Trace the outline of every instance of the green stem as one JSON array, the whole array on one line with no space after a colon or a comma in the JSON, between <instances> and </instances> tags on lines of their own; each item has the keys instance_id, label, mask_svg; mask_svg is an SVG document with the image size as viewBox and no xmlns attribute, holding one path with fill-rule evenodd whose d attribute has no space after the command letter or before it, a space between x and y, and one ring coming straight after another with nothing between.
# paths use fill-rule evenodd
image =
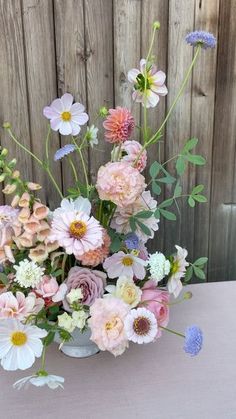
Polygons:
<instances>
[{"instance_id":1,"label":"green stem","mask_svg":"<svg viewBox=\"0 0 236 419\"><path fill-rule=\"evenodd\" d=\"M85 178L86 185L87 191L87 198L89 195L89 185L87 172L86 168L85 163L82 152L81 153L81 149L80 147L82 147L84 140L82 142L81 146L79 147L75 140L73 136L72 138L73 142L80 157L84 174Z\"/></svg>"},{"instance_id":2,"label":"green stem","mask_svg":"<svg viewBox=\"0 0 236 419\"><path fill-rule=\"evenodd\" d=\"M68 255L65 253L63 257L61 269L62 269L62 282L64 281L65 275L65 266Z\"/></svg>"},{"instance_id":3,"label":"green stem","mask_svg":"<svg viewBox=\"0 0 236 419\"><path fill-rule=\"evenodd\" d=\"M49 127L45 143L46 155L47 164L49 167L49 143L51 128L49 124Z\"/></svg>"},{"instance_id":4,"label":"green stem","mask_svg":"<svg viewBox=\"0 0 236 419\"><path fill-rule=\"evenodd\" d=\"M185 338L185 335L181 333L175 331L171 329L161 326L159 326L160 328L176 335L181 337Z\"/></svg>"},{"instance_id":5,"label":"green stem","mask_svg":"<svg viewBox=\"0 0 236 419\"><path fill-rule=\"evenodd\" d=\"M45 370L45 359L46 351L46 347L44 344L42 355L41 362L42 370Z\"/></svg>"},{"instance_id":6,"label":"green stem","mask_svg":"<svg viewBox=\"0 0 236 419\"><path fill-rule=\"evenodd\" d=\"M64 197L58 185L51 172L49 168L47 167L46 166L45 171L46 171L54 186L61 198L62 200ZM42 167L44 167L43 165Z\"/></svg>"},{"instance_id":7,"label":"green stem","mask_svg":"<svg viewBox=\"0 0 236 419\"><path fill-rule=\"evenodd\" d=\"M68 158L70 165L72 169L72 170L75 180L76 184L78 182L78 178L74 163L73 162L70 156L68 156Z\"/></svg>"}]
</instances>

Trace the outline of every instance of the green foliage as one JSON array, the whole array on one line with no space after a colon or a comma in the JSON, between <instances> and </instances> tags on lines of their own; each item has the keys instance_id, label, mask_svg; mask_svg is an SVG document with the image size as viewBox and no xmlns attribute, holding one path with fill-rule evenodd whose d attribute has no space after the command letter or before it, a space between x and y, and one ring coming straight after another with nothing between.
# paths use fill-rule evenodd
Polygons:
<instances>
[{"instance_id":1,"label":"green foliage","mask_svg":"<svg viewBox=\"0 0 236 419\"><path fill-rule=\"evenodd\" d=\"M208 259L207 257L200 257L192 264L187 268L186 273L184 278L184 282L187 283L190 281L193 276L193 274L198 278L202 280L205 280L206 278L204 270L204 265L207 263Z\"/></svg>"},{"instance_id":2,"label":"green foliage","mask_svg":"<svg viewBox=\"0 0 236 419\"><path fill-rule=\"evenodd\" d=\"M198 138L191 138L191 139L187 141L182 150L178 156L176 163L176 170L178 175L181 176L183 175L186 169L187 165L188 162L193 164L196 165L204 165L206 162L205 158L200 155L191 154L190 151L196 146L198 142Z\"/></svg>"},{"instance_id":3,"label":"green foliage","mask_svg":"<svg viewBox=\"0 0 236 419\"><path fill-rule=\"evenodd\" d=\"M149 170L149 173L151 177L152 191L154 194L159 195L161 194L161 188L159 184L157 183L166 184L173 184L176 180L176 178L171 175L159 162L155 161L156 162L153 162ZM159 173L161 175L158 177Z\"/></svg>"},{"instance_id":4,"label":"green foliage","mask_svg":"<svg viewBox=\"0 0 236 419\"><path fill-rule=\"evenodd\" d=\"M145 219L147 219L153 216L153 211L147 210L148 211L143 210L145 211L140 211L140 212L130 217L129 220L130 225L132 232L134 232L136 231L138 227L148 236L151 236L152 234L151 230L140 220Z\"/></svg>"}]
</instances>

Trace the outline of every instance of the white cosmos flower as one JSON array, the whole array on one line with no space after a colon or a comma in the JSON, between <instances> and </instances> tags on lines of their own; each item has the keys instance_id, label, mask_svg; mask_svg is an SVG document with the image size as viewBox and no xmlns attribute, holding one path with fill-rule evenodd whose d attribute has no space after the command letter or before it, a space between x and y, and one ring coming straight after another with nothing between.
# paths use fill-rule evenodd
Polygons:
<instances>
[{"instance_id":1,"label":"white cosmos flower","mask_svg":"<svg viewBox=\"0 0 236 419\"><path fill-rule=\"evenodd\" d=\"M52 130L57 131L59 130L60 134L65 135L78 135L81 129L80 126L86 124L89 118L87 114L84 112L85 108L82 104L78 103L72 104L74 99L72 95L66 92L62 97L54 100L53 101L50 106L46 106L43 111L44 116L49 119Z\"/></svg>"},{"instance_id":2,"label":"white cosmos flower","mask_svg":"<svg viewBox=\"0 0 236 419\"><path fill-rule=\"evenodd\" d=\"M153 342L157 336L158 328L157 321L153 313L147 309L143 307L139 307L139 308L131 310L128 314L125 319L124 324L126 335L129 341L140 344L146 343Z\"/></svg>"},{"instance_id":3,"label":"white cosmos flower","mask_svg":"<svg viewBox=\"0 0 236 419\"><path fill-rule=\"evenodd\" d=\"M22 287L26 287L27 288L31 287L35 288L37 285L41 280L44 274L45 269L39 266L34 262L27 259L23 259L25 260L19 262L19 265L15 265L13 266L16 272L15 281L19 283Z\"/></svg>"},{"instance_id":4,"label":"white cosmos flower","mask_svg":"<svg viewBox=\"0 0 236 419\"><path fill-rule=\"evenodd\" d=\"M80 196L74 200L65 198L61 201L61 203L60 207L56 209L53 213L53 216L57 216L62 214L65 213L73 211L87 213L85 214L90 215L91 211L91 205L90 201L86 198Z\"/></svg>"},{"instance_id":5,"label":"white cosmos flower","mask_svg":"<svg viewBox=\"0 0 236 419\"><path fill-rule=\"evenodd\" d=\"M86 137L89 142L90 145L93 149L93 146L98 144L98 138L97 136L98 132L98 128L93 125L91 127L87 127L87 132Z\"/></svg>"},{"instance_id":6,"label":"white cosmos flower","mask_svg":"<svg viewBox=\"0 0 236 419\"><path fill-rule=\"evenodd\" d=\"M141 280L144 279L146 274L145 267L147 263L143 260L131 253L127 254L122 251L113 254L104 261L103 266L107 273L108 277L112 279L117 278L121 276L131 277L132 279L135 275L136 278Z\"/></svg>"},{"instance_id":7,"label":"white cosmos flower","mask_svg":"<svg viewBox=\"0 0 236 419\"><path fill-rule=\"evenodd\" d=\"M14 319L8 319L0 321L0 353L1 365L5 370L14 371L18 369L24 370L30 368L35 361L35 358L39 358L42 354L43 346L41 339L47 336L47 331L41 329L36 326L24 325L18 320Z\"/></svg>"},{"instance_id":8,"label":"white cosmos flower","mask_svg":"<svg viewBox=\"0 0 236 419\"><path fill-rule=\"evenodd\" d=\"M37 374L31 376L25 377L19 380L13 384L13 388L17 389L18 390L22 389L23 387L28 388L29 384L31 384L37 387L41 387L45 385L46 385L51 389L55 390L53 389L59 388L57 387L63 388L64 379L63 377L49 374L46 373L45 375Z\"/></svg>"},{"instance_id":9,"label":"white cosmos flower","mask_svg":"<svg viewBox=\"0 0 236 419\"><path fill-rule=\"evenodd\" d=\"M186 268L189 264L186 260L188 253L186 249L180 247L180 246L176 245L177 252L175 256L171 266L170 277L169 277L167 285L169 293L173 294L175 298L177 298L181 291L183 287L181 280L181 278L185 276Z\"/></svg>"}]
</instances>

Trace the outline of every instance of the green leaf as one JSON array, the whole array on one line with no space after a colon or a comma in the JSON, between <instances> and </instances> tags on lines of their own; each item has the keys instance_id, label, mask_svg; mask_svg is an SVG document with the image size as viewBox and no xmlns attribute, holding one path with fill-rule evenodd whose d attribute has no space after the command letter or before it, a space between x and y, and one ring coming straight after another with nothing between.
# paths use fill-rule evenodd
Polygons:
<instances>
[{"instance_id":1,"label":"green leaf","mask_svg":"<svg viewBox=\"0 0 236 419\"><path fill-rule=\"evenodd\" d=\"M193 267L191 266L189 266L186 271L184 278L184 282L189 282L191 279L193 275Z\"/></svg>"},{"instance_id":2,"label":"green leaf","mask_svg":"<svg viewBox=\"0 0 236 419\"><path fill-rule=\"evenodd\" d=\"M203 195L193 195L193 198L198 202L202 203L207 202L207 198Z\"/></svg>"},{"instance_id":3,"label":"green leaf","mask_svg":"<svg viewBox=\"0 0 236 419\"><path fill-rule=\"evenodd\" d=\"M160 195L161 193L161 188L154 180L152 183L152 189L153 193L157 194L155 195Z\"/></svg>"},{"instance_id":4,"label":"green leaf","mask_svg":"<svg viewBox=\"0 0 236 419\"><path fill-rule=\"evenodd\" d=\"M55 305L56 306L51 306L49 309L50 314L57 314L58 313L60 309L59 310L59 306Z\"/></svg>"},{"instance_id":5,"label":"green leaf","mask_svg":"<svg viewBox=\"0 0 236 419\"><path fill-rule=\"evenodd\" d=\"M161 203L158 207L159 209L161 208L165 208L171 206L173 204L173 200L174 199L170 198L166 200Z\"/></svg>"},{"instance_id":6,"label":"green leaf","mask_svg":"<svg viewBox=\"0 0 236 419\"><path fill-rule=\"evenodd\" d=\"M182 192L182 188L179 183L179 181L177 181L174 191L174 197L176 198L180 196Z\"/></svg>"},{"instance_id":7,"label":"green leaf","mask_svg":"<svg viewBox=\"0 0 236 419\"><path fill-rule=\"evenodd\" d=\"M140 211L139 213L135 214L135 218L138 218L147 219L153 216L153 211L147 210L148 211L143 210L145 211Z\"/></svg>"},{"instance_id":8,"label":"green leaf","mask_svg":"<svg viewBox=\"0 0 236 419\"><path fill-rule=\"evenodd\" d=\"M196 186L193 188L191 195L192 193L192 195L197 194L198 194L203 191L204 187L204 185L200 184Z\"/></svg>"},{"instance_id":9,"label":"green leaf","mask_svg":"<svg viewBox=\"0 0 236 419\"><path fill-rule=\"evenodd\" d=\"M183 156L179 156L176 162L176 169L179 176L180 176L184 173L186 166L186 161L184 157Z\"/></svg>"},{"instance_id":10,"label":"green leaf","mask_svg":"<svg viewBox=\"0 0 236 419\"><path fill-rule=\"evenodd\" d=\"M162 216L168 220L175 221L176 219L176 215L173 213L169 211L162 209L160 209L160 212Z\"/></svg>"},{"instance_id":11,"label":"green leaf","mask_svg":"<svg viewBox=\"0 0 236 419\"><path fill-rule=\"evenodd\" d=\"M190 162L196 165L205 165L206 161L206 159L200 155L195 155L187 154L186 157L188 160Z\"/></svg>"},{"instance_id":12,"label":"green leaf","mask_svg":"<svg viewBox=\"0 0 236 419\"><path fill-rule=\"evenodd\" d=\"M155 210L155 211L154 215L156 219L160 219L160 212L158 208Z\"/></svg>"},{"instance_id":13,"label":"green leaf","mask_svg":"<svg viewBox=\"0 0 236 419\"><path fill-rule=\"evenodd\" d=\"M197 145L198 141L198 139L197 138L193 138L189 140L188 140L185 145L183 149L184 152L187 152L191 150Z\"/></svg>"},{"instance_id":14,"label":"green leaf","mask_svg":"<svg viewBox=\"0 0 236 419\"><path fill-rule=\"evenodd\" d=\"M10 282L9 281L7 275L3 273L0 273L0 283L6 285Z\"/></svg>"},{"instance_id":15,"label":"green leaf","mask_svg":"<svg viewBox=\"0 0 236 419\"><path fill-rule=\"evenodd\" d=\"M129 221L132 232L135 232L136 228L136 219L135 218L131 216L129 219Z\"/></svg>"},{"instance_id":16,"label":"green leaf","mask_svg":"<svg viewBox=\"0 0 236 419\"><path fill-rule=\"evenodd\" d=\"M140 228L144 233L145 234L149 236L153 235L152 234L151 230L144 224L138 220L137 219L137 223Z\"/></svg>"},{"instance_id":17,"label":"green leaf","mask_svg":"<svg viewBox=\"0 0 236 419\"><path fill-rule=\"evenodd\" d=\"M207 263L208 259L207 257L202 257L198 259L194 262L195 267L196 266L201 266Z\"/></svg>"},{"instance_id":18,"label":"green leaf","mask_svg":"<svg viewBox=\"0 0 236 419\"><path fill-rule=\"evenodd\" d=\"M198 267L194 266L193 265L193 269L196 276L200 279L205 280L206 278L204 271Z\"/></svg>"},{"instance_id":19,"label":"green leaf","mask_svg":"<svg viewBox=\"0 0 236 419\"><path fill-rule=\"evenodd\" d=\"M149 173L152 179L153 178L154 180L159 173L161 168L161 164L156 161L155 162L154 161L150 167L149 172Z\"/></svg>"},{"instance_id":20,"label":"green leaf","mask_svg":"<svg viewBox=\"0 0 236 419\"><path fill-rule=\"evenodd\" d=\"M110 247L111 252L115 253L119 251L121 246L121 241L119 237L117 236L115 236L112 240Z\"/></svg>"},{"instance_id":21,"label":"green leaf","mask_svg":"<svg viewBox=\"0 0 236 419\"><path fill-rule=\"evenodd\" d=\"M57 277L61 275L63 272L63 270L62 269L58 269L58 270L50 274L54 277Z\"/></svg>"},{"instance_id":22,"label":"green leaf","mask_svg":"<svg viewBox=\"0 0 236 419\"><path fill-rule=\"evenodd\" d=\"M156 181L167 184L173 184L176 180L177 179L173 177L169 175L169 176L164 177L156 179Z\"/></svg>"},{"instance_id":23,"label":"green leaf","mask_svg":"<svg viewBox=\"0 0 236 419\"><path fill-rule=\"evenodd\" d=\"M188 203L190 207L194 207L195 206L195 202L192 196L191 195L188 199Z\"/></svg>"},{"instance_id":24,"label":"green leaf","mask_svg":"<svg viewBox=\"0 0 236 419\"><path fill-rule=\"evenodd\" d=\"M49 346L53 341L54 340L55 332L51 332L53 331L49 332L47 336L43 339L44 343L45 346Z\"/></svg>"}]
</instances>

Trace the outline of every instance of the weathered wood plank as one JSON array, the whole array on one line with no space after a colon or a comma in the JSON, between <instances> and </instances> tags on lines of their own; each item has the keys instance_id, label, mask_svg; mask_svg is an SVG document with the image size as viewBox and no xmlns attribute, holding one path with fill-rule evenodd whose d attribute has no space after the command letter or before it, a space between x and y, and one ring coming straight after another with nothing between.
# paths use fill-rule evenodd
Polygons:
<instances>
[{"instance_id":1,"label":"weathered wood plank","mask_svg":"<svg viewBox=\"0 0 236 419\"><path fill-rule=\"evenodd\" d=\"M199 168L195 166L195 180L196 184L205 184L204 192L209 202L202 204L197 204L194 211L194 258L208 255L209 247L210 208L211 175L212 167L212 150L213 144L215 85L217 52L217 48L212 50L202 51L193 72L192 95L191 133L200 140L196 149L197 154L201 154L206 158L207 162L205 166ZM197 1L195 5L195 29L201 28L212 33L217 37L218 33L219 1L212 2L202 1Z\"/></svg>"},{"instance_id":2,"label":"weathered wood plank","mask_svg":"<svg viewBox=\"0 0 236 419\"><path fill-rule=\"evenodd\" d=\"M48 121L43 116L42 111L44 106L50 103L53 99L57 97L56 82L54 39L53 12L52 1L23 0L22 4L24 36L26 59L26 68L29 106L30 128L32 140L32 150L39 158L44 159L45 155L43 144L47 134L48 126ZM34 180L44 186L40 196L53 208L60 200L59 195L45 173L36 163L34 166ZM50 155L52 162L52 169L55 177L61 188L61 172L60 165L53 162L53 155L60 145L58 134L53 134L50 143Z\"/></svg>"},{"instance_id":3,"label":"weathered wood plank","mask_svg":"<svg viewBox=\"0 0 236 419\"><path fill-rule=\"evenodd\" d=\"M168 86L169 92L167 99L168 108L170 107L178 91L179 87L182 82L187 69L191 62L193 53L192 48L185 43L184 39L187 33L193 30L194 26L194 0L184 1L186 0L170 0L169 5L169 28L168 65ZM177 154L182 149L184 144L191 134L191 77L183 94L171 116L168 122L166 132L167 139L166 144L166 160ZM193 254L194 228L194 213L188 206L186 202L179 201L180 216L176 210L178 222L167 221L165 224L165 248L167 252L173 252L175 244L179 244L188 249L191 258ZM190 167L186 172L182 179L183 193L187 193L194 182L194 173ZM168 165L169 171L173 166L173 164Z\"/></svg>"},{"instance_id":4,"label":"weathered wood plank","mask_svg":"<svg viewBox=\"0 0 236 419\"><path fill-rule=\"evenodd\" d=\"M159 70L167 72L168 33L168 1L162 0L143 0L142 5L142 19L141 31L142 35L141 44L141 53L142 57L146 56L148 51L148 47L150 43L150 39L152 28L153 21L159 21L161 25L161 29L157 32L153 48L153 54L155 57L155 62ZM157 130L165 116L166 102L166 98L162 98L156 108L148 110L148 124L152 134ZM156 160L162 162L165 160L164 151L164 143L166 140L164 135L160 142L152 146L148 149L148 167ZM160 228L153 241L150 241L149 247L151 252L157 249L160 250L164 250L164 222L160 222ZM157 199L160 201L164 199L164 193ZM145 173L148 180L148 168Z\"/></svg>"},{"instance_id":5,"label":"weathered wood plank","mask_svg":"<svg viewBox=\"0 0 236 419\"><path fill-rule=\"evenodd\" d=\"M0 0L0 37L1 41L0 56L0 89L1 93L0 110L0 116L1 126L4 121L8 121L12 124L12 128L18 138L26 147L31 148L29 126L27 96L25 65L23 32L22 25L21 6L20 1L16 0L5 1ZM9 149L9 156L18 158L18 164L17 166L21 173L23 179L27 180L32 178L32 164L31 159L10 140L8 135L1 129L1 144Z\"/></svg>"},{"instance_id":6,"label":"weathered wood plank","mask_svg":"<svg viewBox=\"0 0 236 419\"><path fill-rule=\"evenodd\" d=\"M209 274L208 272L209 281L219 281L229 279L235 279L235 257L234 253L235 245L235 206L225 205L234 202L235 196L234 170L235 166L235 160L236 104L235 100L236 94L236 60L235 47L236 29L235 25L236 5L236 1L226 1L228 2L221 1L220 6L219 38L216 86L215 121L214 132L213 162L212 181L211 208ZM227 277L229 272L230 278Z\"/></svg>"},{"instance_id":7,"label":"weathered wood plank","mask_svg":"<svg viewBox=\"0 0 236 419\"><path fill-rule=\"evenodd\" d=\"M87 106L86 89L86 66L85 43L84 18L84 13L83 0L55 0L54 5L55 34L57 62L57 72L58 94L60 96L68 91L74 96L75 100ZM62 163L63 175L63 185L65 193L66 189L74 184L74 179L68 163L68 159L64 159ZM73 158L80 181L84 181L83 171L81 169L81 162L74 152ZM61 140L62 146L71 141L68 137L62 136ZM85 155L86 164L88 162L88 151ZM84 127L80 134L82 134L86 128Z\"/></svg>"},{"instance_id":8,"label":"weathered wood plank","mask_svg":"<svg viewBox=\"0 0 236 419\"><path fill-rule=\"evenodd\" d=\"M86 33L87 87L87 91L88 109L90 117L90 123L95 125L100 129L100 133L99 137L100 141L96 151L92 151L90 157L90 174L93 181L96 179L97 171L101 164L109 160L111 148L104 140L103 130L101 121L96 120L97 114L101 106L113 107L113 30L113 17L112 13L113 9L111 0L85 0L85 27Z\"/></svg>"}]
</instances>

